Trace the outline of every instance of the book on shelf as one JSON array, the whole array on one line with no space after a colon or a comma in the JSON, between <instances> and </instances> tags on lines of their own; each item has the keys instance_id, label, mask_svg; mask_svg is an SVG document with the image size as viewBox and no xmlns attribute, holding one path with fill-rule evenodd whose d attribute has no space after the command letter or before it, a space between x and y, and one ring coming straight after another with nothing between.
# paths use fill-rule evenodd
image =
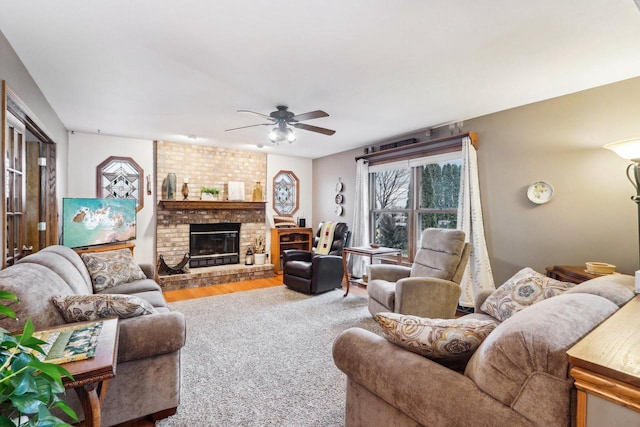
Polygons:
<instances>
[{"instance_id":1,"label":"book on shelf","mask_svg":"<svg viewBox=\"0 0 640 427\"><path fill-rule=\"evenodd\" d=\"M98 339L103 325L101 321L91 322L54 329L35 332L34 337L46 342L41 346L45 353L34 353L39 360L50 363L59 364L88 359L95 356Z\"/></svg>"}]
</instances>

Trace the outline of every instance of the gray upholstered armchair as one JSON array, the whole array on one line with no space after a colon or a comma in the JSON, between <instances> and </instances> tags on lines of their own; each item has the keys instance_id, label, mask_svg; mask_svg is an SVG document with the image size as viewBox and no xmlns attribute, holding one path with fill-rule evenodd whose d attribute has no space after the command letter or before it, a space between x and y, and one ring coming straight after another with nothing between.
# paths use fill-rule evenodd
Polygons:
<instances>
[{"instance_id":1,"label":"gray upholstered armchair","mask_svg":"<svg viewBox=\"0 0 640 427\"><path fill-rule=\"evenodd\" d=\"M379 312L393 312L433 318L454 318L461 291L460 284L469 256L471 245L465 242L465 233L459 230L427 228L423 231L419 250L416 255L412 267L383 264L369 265L369 283L367 289L369 296L369 311L373 315Z\"/></svg>"}]
</instances>

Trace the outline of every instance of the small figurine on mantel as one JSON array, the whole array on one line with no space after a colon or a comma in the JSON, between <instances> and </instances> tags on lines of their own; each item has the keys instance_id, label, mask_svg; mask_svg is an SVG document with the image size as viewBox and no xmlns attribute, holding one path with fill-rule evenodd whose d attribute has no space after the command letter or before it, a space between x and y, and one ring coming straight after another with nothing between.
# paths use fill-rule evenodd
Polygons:
<instances>
[{"instance_id":1,"label":"small figurine on mantel","mask_svg":"<svg viewBox=\"0 0 640 427\"><path fill-rule=\"evenodd\" d=\"M188 180L188 178L185 178L183 183L182 190L182 194L184 198L183 200L187 200L189 195Z\"/></svg>"}]
</instances>

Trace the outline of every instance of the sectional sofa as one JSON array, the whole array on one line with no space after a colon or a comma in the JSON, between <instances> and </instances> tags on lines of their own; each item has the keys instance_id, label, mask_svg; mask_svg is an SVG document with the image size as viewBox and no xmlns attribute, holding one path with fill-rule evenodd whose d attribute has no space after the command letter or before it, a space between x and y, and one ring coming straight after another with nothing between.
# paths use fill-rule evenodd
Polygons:
<instances>
[{"instance_id":1,"label":"sectional sofa","mask_svg":"<svg viewBox=\"0 0 640 427\"><path fill-rule=\"evenodd\" d=\"M346 426L427 426L434 427L479 426L525 426L566 427L575 424L575 390L569 372L567 350L634 297L634 277L617 274L590 280L522 309L501 322L481 309L488 293L478 297L475 313L462 318L495 321L498 325L479 346L462 369L456 370L390 342L386 339L364 329L352 328L345 331L336 339L333 349L335 365L347 375Z\"/></svg>"},{"instance_id":2,"label":"sectional sofa","mask_svg":"<svg viewBox=\"0 0 640 427\"><path fill-rule=\"evenodd\" d=\"M14 293L19 297L19 303L12 305L19 319L0 318L0 326L10 331L20 331L29 317L38 330L67 323L61 312L52 302L53 297L125 294L135 296L145 301L144 307L154 307L141 315L119 319L119 339L116 376L110 381L102 408L102 426L110 426L150 415L156 418L162 418L174 413L180 401L180 352L185 343L186 329L184 315L169 309L159 286L153 279L153 266L142 266L143 275L132 281L120 284L95 292L91 275L82 258L72 249L58 245L49 247L22 259L15 265L0 271L0 289ZM65 398L83 419L83 414L75 392L67 391Z\"/></svg>"}]
</instances>

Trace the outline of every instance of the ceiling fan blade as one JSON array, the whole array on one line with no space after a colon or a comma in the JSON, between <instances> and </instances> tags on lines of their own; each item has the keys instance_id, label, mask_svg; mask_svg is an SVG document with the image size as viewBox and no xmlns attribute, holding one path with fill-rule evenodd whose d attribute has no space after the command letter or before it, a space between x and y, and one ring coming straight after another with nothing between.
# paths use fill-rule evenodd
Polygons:
<instances>
[{"instance_id":1,"label":"ceiling fan blade","mask_svg":"<svg viewBox=\"0 0 640 427\"><path fill-rule=\"evenodd\" d=\"M238 112L245 113L249 113L258 115L265 118L273 121L274 119L271 117L267 115L260 113L248 110L237 110Z\"/></svg>"},{"instance_id":2,"label":"ceiling fan blade","mask_svg":"<svg viewBox=\"0 0 640 427\"><path fill-rule=\"evenodd\" d=\"M226 131L231 131L248 128L252 127L263 126L273 125L273 122L269 122L271 123L264 123L251 125L234 128L224 130Z\"/></svg>"},{"instance_id":3,"label":"ceiling fan blade","mask_svg":"<svg viewBox=\"0 0 640 427\"><path fill-rule=\"evenodd\" d=\"M291 123L291 126L301 129L314 132L320 133L322 134L331 136L332 135L337 131L329 129L310 125L302 123Z\"/></svg>"},{"instance_id":4,"label":"ceiling fan blade","mask_svg":"<svg viewBox=\"0 0 640 427\"><path fill-rule=\"evenodd\" d=\"M315 111L309 112L293 116L291 120L297 121L301 121L319 118L323 117L327 117L330 115L329 114L321 110L317 110Z\"/></svg>"}]
</instances>

